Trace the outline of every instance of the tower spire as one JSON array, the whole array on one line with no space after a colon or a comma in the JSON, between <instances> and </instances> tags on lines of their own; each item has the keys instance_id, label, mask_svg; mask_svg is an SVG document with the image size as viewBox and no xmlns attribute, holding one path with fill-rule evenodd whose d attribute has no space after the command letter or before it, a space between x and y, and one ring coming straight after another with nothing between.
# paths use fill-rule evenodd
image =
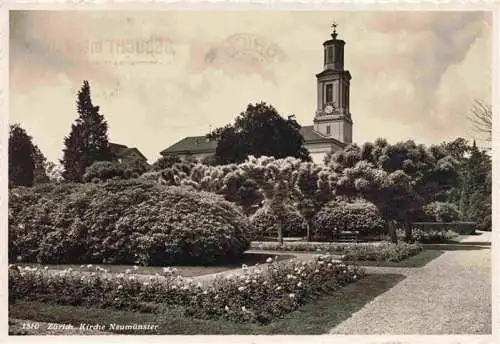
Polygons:
<instances>
[{"instance_id":1,"label":"tower spire","mask_svg":"<svg viewBox=\"0 0 500 344\"><path fill-rule=\"evenodd\" d=\"M338 35L336 31L336 29L338 25L336 22L333 22L331 26L333 29L333 31L331 35L333 39L337 39L336 38Z\"/></svg>"}]
</instances>

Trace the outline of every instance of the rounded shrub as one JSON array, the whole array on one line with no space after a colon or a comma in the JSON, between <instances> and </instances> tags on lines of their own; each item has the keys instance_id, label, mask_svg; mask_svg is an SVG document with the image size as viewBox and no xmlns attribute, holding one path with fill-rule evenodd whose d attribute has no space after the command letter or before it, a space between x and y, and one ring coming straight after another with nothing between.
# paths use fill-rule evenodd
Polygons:
<instances>
[{"instance_id":1,"label":"rounded shrub","mask_svg":"<svg viewBox=\"0 0 500 344\"><path fill-rule=\"evenodd\" d=\"M83 177L83 182L94 182L105 181L111 179L128 179L132 177L132 170L128 169L123 165L115 162L105 161L97 161L87 168Z\"/></svg>"},{"instance_id":2,"label":"rounded shrub","mask_svg":"<svg viewBox=\"0 0 500 344\"><path fill-rule=\"evenodd\" d=\"M46 263L96 263L162 265L207 264L231 261L240 257L250 244L249 235L253 230L249 221L234 205L213 194L186 190L180 187L168 187L153 182L130 179L93 184L65 184L46 189L44 193L31 196L32 202L26 202L27 196L16 197L12 195L17 189L11 190L11 203L12 207L9 243L11 260L21 256L22 261ZM23 201L24 207L17 206L16 201Z\"/></svg>"},{"instance_id":3,"label":"rounded shrub","mask_svg":"<svg viewBox=\"0 0 500 344\"><path fill-rule=\"evenodd\" d=\"M314 240L321 241L330 241L334 240L337 234L342 231L348 231L350 232L357 231L362 235L378 235L383 233L385 226L384 221L380 215L375 205L369 202L363 200L359 200L352 203L344 201L332 201L325 205L313 218L313 226L312 235Z\"/></svg>"},{"instance_id":4,"label":"rounded shrub","mask_svg":"<svg viewBox=\"0 0 500 344\"><path fill-rule=\"evenodd\" d=\"M262 207L257 210L250 218L251 223L255 229L257 237L277 237L280 224L277 214L273 210L268 207ZM303 217L295 210L291 207L289 207L284 218L283 236L288 237L301 237L306 235L307 229L307 224Z\"/></svg>"},{"instance_id":5,"label":"rounded shrub","mask_svg":"<svg viewBox=\"0 0 500 344\"><path fill-rule=\"evenodd\" d=\"M425 216L425 221L448 222L460 221L460 213L457 206L451 203L445 202L433 202L424 206L423 209Z\"/></svg>"}]
</instances>

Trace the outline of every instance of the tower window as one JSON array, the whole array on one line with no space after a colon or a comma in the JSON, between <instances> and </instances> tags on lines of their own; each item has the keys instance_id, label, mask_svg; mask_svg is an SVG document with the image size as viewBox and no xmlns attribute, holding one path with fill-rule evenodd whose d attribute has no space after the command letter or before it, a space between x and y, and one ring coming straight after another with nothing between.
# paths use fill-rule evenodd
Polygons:
<instances>
[{"instance_id":1,"label":"tower window","mask_svg":"<svg viewBox=\"0 0 500 344\"><path fill-rule=\"evenodd\" d=\"M330 45L327 49L327 64L329 64L333 62L333 47L331 46Z\"/></svg>"},{"instance_id":2,"label":"tower window","mask_svg":"<svg viewBox=\"0 0 500 344\"><path fill-rule=\"evenodd\" d=\"M327 125L326 128L326 135L330 135L331 133L331 129L330 125Z\"/></svg>"},{"instance_id":3,"label":"tower window","mask_svg":"<svg viewBox=\"0 0 500 344\"><path fill-rule=\"evenodd\" d=\"M326 87L326 92L325 99L326 103L331 103L333 100L333 85L331 84L327 84Z\"/></svg>"}]
</instances>

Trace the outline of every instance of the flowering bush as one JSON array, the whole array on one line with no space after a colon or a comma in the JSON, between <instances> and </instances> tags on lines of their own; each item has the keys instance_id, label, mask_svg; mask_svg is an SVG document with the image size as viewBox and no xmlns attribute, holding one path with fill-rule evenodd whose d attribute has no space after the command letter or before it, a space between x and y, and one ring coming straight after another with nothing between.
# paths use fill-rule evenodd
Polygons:
<instances>
[{"instance_id":1,"label":"flowering bush","mask_svg":"<svg viewBox=\"0 0 500 344\"><path fill-rule=\"evenodd\" d=\"M412 230L412 235L413 239L417 242L424 243L435 243L452 241L458 239L458 234L454 232L449 230L445 231L435 231L437 230L429 231L424 231L417 228Z\"/></svg>"},{"instance_id":2,"label":"flowering bush","mask_svg":"<svg viewBox=\"0 0 500 344\"><path fill-rule=\"evenodd\" d=\"M323 294L335 290L364 276L364 270L356 266L335 261L329 256L319 256L309 262L295 261L278 263L269 258L267 263L249 268L243 265L243 274L235 276L218 277L206 286L168 272L166 277L156 276L141 276L128 273L115 276L99 270L87 273L68 270L57 273L44 269L9 267L9 290L11 299L39 300L64 304L91 306L104 308L135 309L151 312L158 312L160 303L175 307L182 307L186 315L201 318L224 318L232 321L266 323L296 309L301 305Z\"/></svg>"},{"instance_id":3,"label":"flowering bush","mask_svg":"<svg viewBox=\"0 0 500 344\"><path fill-rule=\"evenodd\" d=\"M361 200L354 203L349 203L345 201L333 201L324 206L315 216L313 220L313 239L320 241L331 241L335 239L336 234L342 231L356 231L363 235L377 235L383 233L384 227L384 222L375 205L366 201Z\"/></svg>"},{"instance_id":4,"label":"flowering bush","mask_svg":"<svg viewBox=\"0 0 500 344\"><path fill-rule=\"evenodd\" d=\"M9 252L11 261L16 261L19 255L22 261L48 263L116 263L153 265L201 263L205 264L230 261L240 256L248 249L250 242L247 235L253 231L247 218L241 214L235 206L213 194L190 191L180 187L167 187L151 182L135 180L126 180L94 184L66 184L47 187L10 190Z\"/></svg>"},{"instance_id":5,"label":"flowering bush","mask_svg":"<svg viewBox=\"0 0 500 344\"><path fill-rule=\"evenodd\" d=\"M341 256L343 261L376 261L397 262L401 261L422 251L423 247L418 244L399 243L395 244L391 243L385 243L375 246L366 245L362 246L353 246Z\"/></svg>"},{"instance_id":6,"label":"flowering bush","mask_svg":"<svg viewBox=\"0 0 500 344\"><path fill-rule=\"evenodd\" d=\"M250 217L250 221L254 226L258 235L259 236L276 237L278 232L279 221L275 213L268 207L262 207L255 214ZM302 237L306 235L307 225L302 216L291 207L287 209L287 213L285 217L285 224L283 228L283 236L288 237Z\"/></svg>"}]
</instances>

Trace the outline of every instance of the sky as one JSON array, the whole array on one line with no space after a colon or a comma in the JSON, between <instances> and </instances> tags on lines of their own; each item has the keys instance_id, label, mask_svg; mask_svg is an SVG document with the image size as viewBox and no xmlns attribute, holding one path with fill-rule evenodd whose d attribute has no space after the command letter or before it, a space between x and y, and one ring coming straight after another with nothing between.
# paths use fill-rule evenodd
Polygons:
<instances>
[{"instance_id":1,"label":"sky","mask_svg":"<svg viewBox=\"0 0 500 344\"><path fill-rule=\"evenodd\" d=\"M491 104L492 18L488 12L347 12L343 11L299 12L230 12L158 11L154 12L124 11L15 11L10 14L10 123L21 123L48 159L55 162L62 157L63 141L76 117L76 95L84 80L89 80L93 104L98 106L109 124L109 141L137 148L153 163L159 156L159 152L186 136L204 135L211 129L228 124L251 103L263 101L274 106L283 117L294 114L301 125L311 125L316 107L316 74L323 70L322 43L330 38L332 21L337 22L339 37L345 41L345 69L351 72L350 106L353 122L353 141L360 144L383 136L392 142L411 139L418 143L433 144L461 137L471 140L477 136L466 116L476 99Z\"/></svg>"}]
</instances>

